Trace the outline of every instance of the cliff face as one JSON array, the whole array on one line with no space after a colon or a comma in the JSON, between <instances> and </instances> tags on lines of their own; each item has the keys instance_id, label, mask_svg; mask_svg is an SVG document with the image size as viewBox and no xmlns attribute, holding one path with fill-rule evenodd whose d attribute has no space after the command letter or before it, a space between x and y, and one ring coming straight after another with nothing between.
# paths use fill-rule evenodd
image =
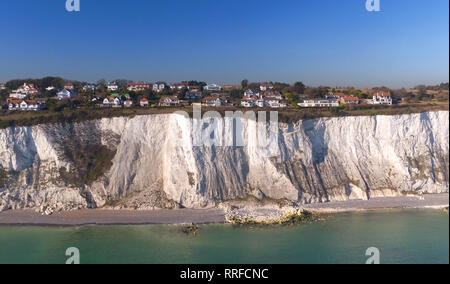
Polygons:
<instances>
[{"instance_id":1,"label":"cliff face","mask_svg":"<svg viewBox=\"0 0 450 284\"><path fill-rule=\"evenodd\" d=\"M211 207L221 202L254 195L274 199L285 199L300 203L308 203L367 198L378 196L394 196L406 192L440 193L449 191L449 112L433 112L429 113L393 116L327 118L301 121L293 124L280 123L276 154L269 155L260 150L252 132L253 120L243 120L245 147L193 147L193 136L197 135L192 126L192 120L176 114L104 119L75 124L34 126L0 130L0 210L23 208L36 208L42 211L67 210L108 205L140 209L171 208L178 206L193 208ZM218 124L219 129L223 129L227 121Z\"/></svg>"}]
</instances>

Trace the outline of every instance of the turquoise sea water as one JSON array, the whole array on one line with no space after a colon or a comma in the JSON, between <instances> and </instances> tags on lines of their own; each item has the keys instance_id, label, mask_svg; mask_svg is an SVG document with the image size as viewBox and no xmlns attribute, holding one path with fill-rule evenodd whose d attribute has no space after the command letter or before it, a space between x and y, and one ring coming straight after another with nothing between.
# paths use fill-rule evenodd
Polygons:
<instances>
[{"instance_id":1,"label":"turquoise sea water","mask_svg":"<svg viewBox=\"0 0 450 284\"><path fill-rule=\"evenodd\" d=\"M72 228L30 227L0 227L0 263L65 263L66 259L65 252L68 247L77 247L80 251L82 263L174 263L178 264L193 263L209 264L222 263L230 264L303 263L366 263L365 251L371 246L380 249L382 263L449 263L449 215L438 210L396 210L392 211L352 213L332 215L322 222L291 227L249 228L237 228L230 225L202 225L198 236L185 235L179 226L92 226Z\"/></svg>"}]
</instances>

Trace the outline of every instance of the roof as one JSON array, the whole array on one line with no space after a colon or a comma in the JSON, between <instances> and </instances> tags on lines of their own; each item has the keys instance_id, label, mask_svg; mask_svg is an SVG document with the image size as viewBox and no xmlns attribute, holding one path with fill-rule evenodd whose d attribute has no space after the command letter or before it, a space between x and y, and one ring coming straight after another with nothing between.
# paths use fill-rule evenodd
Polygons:
<instances>
[{"instance_id":1,"label":"roof","mask_svg":"<svg viewBox=\"0 0 450 284\"><path fill-rule=\"evenodd\" d=\"M348 101L359 101L360 99L356 97L348 96L346 97L344 97L343 100Z\"/></svg>"},{"instance_id":2,"label":"roof","mask_svg":"<svg viewBox=\"0 0 450 284\"><path fill-rule=\"evenodd\" d=\"M162 97L160 100L160 101L164 101L168 99L170 99L172 101L179 101L178 97L174 96L164 96L166 97Z\"/></svg>"},{"instance_id":3,"label":"roof","mask_svg":"<svg viewBox=\"0 0 450 284\"><path fill-rule=\"evenodd\" d=\"M390 91L378 91L380 92L376 92L374 95L375 97L380 96L391 97L391 95Z\"/></svg>"},{"instance_id":4,"label":"roof","mask_svg":"<svg viewBox=\"0 0 450 284\"><path fill-rule=\"evenodd\" d=\"M33 100L29 100L15 99L8 98L7 101L9 103L17 104L21 104L22 102L26 102L28 104L37 104L37 101Z\"/></svg>"},{"instance_id":5,"label":"roof","mask_svg":"<svg viewBox=\"0 0 450 284\"><path fill-rule=\"evenodd\" d=\"M135 83L129 83L128 86L138 86L147 85L151 85L148 83L142 82L139 82Z\"/></svg>"}]
</instances>

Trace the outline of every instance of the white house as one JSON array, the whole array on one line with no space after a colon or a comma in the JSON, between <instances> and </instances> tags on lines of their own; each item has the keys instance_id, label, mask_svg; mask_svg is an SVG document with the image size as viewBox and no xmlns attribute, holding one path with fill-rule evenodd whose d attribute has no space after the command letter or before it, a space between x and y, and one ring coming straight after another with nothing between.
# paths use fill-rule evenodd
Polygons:
<instances>
[{"instance_id":1,"label":"white house","mask_svg":"<svg viewBox=\"0 0 450 284\"><path fill-rule=\"evenodd\" d=\"M394 104L393 103L393 100L390 92L380 91L373 95L373 104L390 105Z\"/></svg>"},{"instance_id":2,"label":"white house","mask_svg":"<svg viewBox=\"0 0 450 284\"><path fill-rule=\"evenodd\" d=\"M75 97L75 95L73 91L68 89L61 89L57 94L58 100L70 99Z\"/></svg>"},{"instance_id":3,"label":"white house","mask_svg":"<svg viewBox=\"0 0 450 284\"><path fill-rule=\"evenodd\" d=\"M222 89L222 87L216 84L209 84L205 86L204 89L206 91L212 91L210 92L217 91L221 91Z\"/></svg>"},{"instance_id":4,"label":"white house","mask_svg":"<svg viewBox=\"0 0 450 284\"><path fill-rule=\"evenodd\" d=\"M287 100L280 99L274 98L268 98L270 99L266 99L266 102L269 107L274 108L284 108L288 107L288 103L289 104Z\"/></svg>"},{"instance_id":5,"label":"white house","mask_svg":"<svg viewBox=\"0 0 450 284\"><path fill-rule=\"evenodd\" d=\"M110 97L112 96L105 98L103 101L103 106L106 107L119 107L122 105L122 101L119 98L115 97Z\"/></svg>"},{"instance_id":6,"label":"white house","mask_svg":"<svg viewBox=\"0 0 450 284\"><path fill-rule=\"evenodd\" d=\"M46 91L51 91L55 90L55 87L53 86L48 86L46 89Z\"/></svg>"},{"instance_id":7,"label":"white house","mask_svg":"<svg viewBox=\"0 0 450 284\"><path fill-rule=\"evenodd\" d=\"M5 84L1 83L0 84L0 90L5 90L6 88Z\"/></svg>"},{"instance_id":8,"label":"white house","mask_svg":"<svg viewBox=\"0 0 450 284\"><path fill-rule=\"evenodd\" d=\"M108 91L113 92L118 91L119 89L119 85L114 83L109 83L108 85L107 83L107 87L106 85Z\"/></svg>"},{"instance_id":9,"label":"white house","mask_svg":"<svg viewBox=\"0 0 450 284\"><path fill-rule=\"evenodd\" d=\"M311 107L339 107L340 103L339 104L339 100L333 99L316 99L312 100L306 100L302 103L297 104L301 107L306 107L304 108Z\"/></svg>"}]
</instances>

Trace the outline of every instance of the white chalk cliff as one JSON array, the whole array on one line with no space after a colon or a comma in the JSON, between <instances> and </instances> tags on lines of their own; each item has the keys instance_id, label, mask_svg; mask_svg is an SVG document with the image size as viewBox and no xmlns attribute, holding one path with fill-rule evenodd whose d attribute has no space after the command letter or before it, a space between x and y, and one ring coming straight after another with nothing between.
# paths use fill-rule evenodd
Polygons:
<instances>
[{"instance_id":1,"label":"white chalk cliff","mask_svg":"<svg viewBox=\"0 0 450 284\"><path fill-rule=\"evenodd\" d=\"M192 120L177 114L111 118L72 124L42 125L0 129L0 211L9 209L32 208L44 211L64 210L111 205L139 209L171 208L175 207L200 208L213 207L223 202L253 195L277 200L284 199L301 204L356 199L366 199L378 196L394 196L407 192L438 193L449 191L449 111L417 114L390 116L324 118L300 121L296 123L279 123L280 129L277 144L278 154L270 156L265 155L257 146L251 127L255 122L251 120L244 120L245 147L193 146L193 136L198 134L193 130ZM74 163L78 159L87 162L89 169L95 168L96 158L83 157L96 154L99 146L112 153L109 165L103 160L103 173L87 184L70 181L71 175L82 162ZM219 122L219 130L225 126Z\"/></svg>"}]
</instances>

